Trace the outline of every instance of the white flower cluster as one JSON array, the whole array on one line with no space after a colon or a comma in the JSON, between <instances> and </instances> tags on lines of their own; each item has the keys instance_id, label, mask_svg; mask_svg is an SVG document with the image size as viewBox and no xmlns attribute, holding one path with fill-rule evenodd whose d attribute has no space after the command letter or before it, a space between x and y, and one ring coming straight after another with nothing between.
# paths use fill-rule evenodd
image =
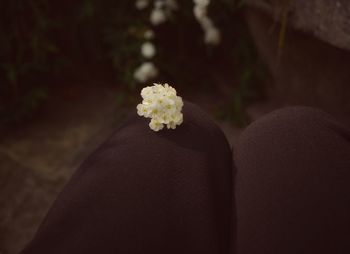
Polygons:
<instances>
[{"instance_id":1,"label":"white flower cluster","mask_svg":"<svg viewBox=\"0 0 350 254\"><path fill-rule=\"evenodd\" d=\"M177 10L178 9L178 5L176 1L177 0L156 0L154 3L154 7L151 13L150 18L151 23L155 26L159 25L167 21L167 20L172 14L172 12Z\"/></svg>"},{"instance_id":2,"label":"white flower cluster","mask_svg":"<svg viewBox=\"0 0 350 254\"><path fill-rule=\"evenodd\" d=\"M151 23L156 26L165 22L169 16L171 16L172 12L178 9L178 5L176 0L158 0L154 1L154 7L151 13L150 18ZM147 8L152 0L136 0L135 5L135 6L138 10L142 10Z\"/></svg>"},{"instance_id":3,"label":"white flower cluster","mask_svg":"<svg viewBox=\"0 0 350 254\"><path fill-rule=\"evenodd\" d=\"M143 63L135 70L134 75L134 79L141 83L144 83L154 78L158 75L158 70L156 66L150 60L155 56L157 52L155 46L151 41L155 36L153 30L149 29L144 33L145 42L141 45L141 55L148 61ZM151 24L157 26L164 22L171 16L173 11L177 10L178 6L176 0L157 0L152 2L154 2L154 6L151 12L150 19ZM146 8L150 5L151 0L136 0L135 6L138 10L142 10Z\"/></svg>"},{"instance_id":4,"label":"white flower cluster","mask_svg":"<svg viewBox=\"0 0 350 254\"><path fill-rule=\"evenodd\" d=\"M151 40L154 39L155 35L153 31L154 30L149 29L147 30L146 30L144 34L144 38L147 40Z\"/></svg>"},{"instance_id":5,"label":"white flower cluster","mask_svg":"<svg viewBox=\"0 0 350 254\"><path fill-rule=\"evenodd\" d=\"M156 53L156 50L154 45L152 44L154 43L149 42L145 42L141 47L141 52L142 56L148 59L150 59L154 57Z\"/></svg>"},{"instance_id":6,"label":"white flower cluster","mask_svg":"<svg viewBox=\"0 0 350 254\"><path fill-rule=\"evenodd\" d=\"M154 45L151 41L154 37L154 33L152 30L148 30L144 33L144 37L147 41L142 44L141 49L141 54L147 61L143 63L135 70L134 75L134 79L141 83L144 83L151 79L155 78L158 74L158 70L154 64L155 63L148 61L151 59L156 55L156 49Z\"/></svg>"},{"instance_id":7,"label":"white flower cluster","mask_svg":"<svg viewBox=\"0 0 350 254\"><path fill-rule=\"evenodd\" d=\"M145 42L141 45L141 54L147 61L143 63L134 71L134 79L141 83L144 83L156 77L159 73L157 68L151 60L156 55L157 51L155 46L151 41L155 36L153 30L149 29L144 33ZM153 1L153 8L150 15L150 23L155 26L159 25L167 21L168 18L171 17L172 13L178 9L178 4L176 0L136 0L135 7L140 10L146 9ZM206 44L213 45L219 44L221 40L221 34L217 27L213 24L212 20L208 17L207 10L211 0L193 0L195 5L194 8L194 14L204 31L205 35L204 40Z\"/></svg>"},{"instance_id":8,"label":"white flower cluster","mask_svg":"<svg viewBox=\"0 0 350 254\"><path fill-rule=\"evenodd\" d=\"M212 20L208 17L207 10L210 3L210 0L193 0L195 5L194 8L194 14L196 18L200 24L205 34L205 36L204 40L206 44L213 45L217 45L220 43L221 39L221 35L219 29L214 25Z\"/></svg>"},{"instance_id":9,"label":"white flower cluster","mask_svg":"<svg viewBox=\"0 0 350 254\"><path fill-rule=\"evenodd\" d=\"M138 115L143 116L147 118L151 118L149 125L150 128L155 131L158 131L164 128L164 125L166 125L168 129L174 129L183 122L183 114L181 113L183 105L182 97L178 96L175 89L167 84L162 85L160 84L155 84L152 86L146 87L142 89L141 94L143 99L142 103L137 105L137 111Z\"/></svg>"},{"instance_id":10,"label":"white flower cluster","mask_svg":"<svg viewBox=\"0 0 350 254\"><path fill-rule=\"evenodd\" d=\"M134 73L134 77L138 82L143 83L144 83L151 79L155 78L158 74L158 70L155 65L151 62L143 62L142 65L137 68Z\"/></svg>"},{"instance_id":11,"label":"white flower cluster","mask_svg":"<svg viewBox=\"0 0 350 254\"><path fill-rule=\"evenodd\" d=\"M148 7L149 3L149 0L136 0L135 5L135 6L138 10L142 10Z\"/></svg>"}]
</instances>

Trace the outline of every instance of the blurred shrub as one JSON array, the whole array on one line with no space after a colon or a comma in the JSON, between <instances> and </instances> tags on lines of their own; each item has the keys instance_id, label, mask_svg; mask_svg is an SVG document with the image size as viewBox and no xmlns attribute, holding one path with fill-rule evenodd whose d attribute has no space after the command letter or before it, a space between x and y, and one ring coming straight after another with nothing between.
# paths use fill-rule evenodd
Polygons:
<instances>
[{"instance_id":1,"label":"blurred shrub","mask_svg":"<svg viewBox=\"0 0 350 254\"><path fill-rule=\"evenodd\" d=\"M2 121L12 121L21 118L37 107L40 102L47 96L47 86L40 83L44 80L40 75L44 73L53 72L56 63L50 60L51 56L57 52L57 47L50 38L50 31L54 27L54 23L49 19L50 11L50 7L47 1L31 1L9 0L4 0L0 2L0 81L0 117Z\"/></svg>"},{"instance_id":2,"label":"blurred shrub","mask_svg":"<svg viewBox=\"0 0 350 254\"><path fill-rule=\"evenodd\" d=\"M77 66L91 64L115 73L116 81L125 85L126 90L133 90L137 85L133 77L134 71L143 60L139 49L144 40L144 32L150 27L149 18L150 10L140 11L135 8L135 2L128 0L86 0L72 1L64 0L57 2L46 0L1 0L0 6L0 123L18 121L26 117L47 98L54 80L67 72L77 76L80 70ZM245 47L244 52L254 51L240 9L244 1L240 0L224 0L212 1L210 8L210 15L222 32L223 42L218 48L207 47L203 41L203 32L193 16L193 1L180 0L179 9L167 23L153 28L157 34L154 42L157 47L157 54L154 60L160 71L160 75L157 79L173 83L177 86L200 87L211 85L214 81L210 75L211 69L225 69L236 78L231 81L241 87L232 100L242 100L245 90L254 90L251 85L256 76L256 57L242 52L240 48Z\"/></svg>"}]
</instances>

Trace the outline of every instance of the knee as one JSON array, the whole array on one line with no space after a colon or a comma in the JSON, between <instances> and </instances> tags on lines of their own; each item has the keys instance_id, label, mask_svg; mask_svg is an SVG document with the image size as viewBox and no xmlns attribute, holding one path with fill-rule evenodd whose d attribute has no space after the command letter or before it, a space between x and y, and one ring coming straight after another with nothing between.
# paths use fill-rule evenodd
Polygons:
<instances>
[{"instance_id":1,"label":"knee","mask_svg":"<svg viewBox=\"0 0 350 254\"><path fill-rule=\"evenodd\" d=\"M339 195L339 193L349 193L348 181L350 174L348 170L350 149L348 141L350 136L349 131L336 122L328 114L316 109L305 107L290 107L273 112L251 124L242 134L235 150L235 162L238 171L237 178L237 192L239 249L243 253L271 253L272 247L276 253L296 253L301 250L309 250L304 253L311 252L326 253L338 246L344 247L345 240L343 234L348 226L344 224L348 217L348 211L345 205L349 203L349 195ZM332 236L325 228L332 228Z\"/></svg>"},{"instance_id":2,"label":"knee","mask_svg":"<svg viewBox=\"0 0 350 254\"><path fill-rule=\"evenodd\" d=\"M237 178L239 188L239 192L243 193L244 199L240 202L247 202L250 198L254 199L261 196L265 196L265 200L256 200L253 202L267 202L266 200L270 200L277 199L281 202L279 195L290 193L289 195L301 196L296 191L303 189L303 183L310 182L308 187L315 189L321 189L334 174L328 169L332 168L335 171L341 171L342 167L341 163L347 160L348 152L343 149L349 147L340 133L343 129L329 115L319 110L307 107L290 107L275 111L269 114L253 123L243 132L237 145L235 148L234 159L238 171ZM312 181L313 178L318 178L317 182ZM275 193L277 189L279 194Z\"/></svg>"},{"instance_id":3,"label":"knee","mask_svg":"<svg viewBox=\"0 0 350 254\"><path fill-rule=\"evenodd\" d=\"M261 135L268 136L271 138L277 134L288 136L294 134L297 132L311 132L317 127L326 127L328 122L332 120L330 116L326 113L318 109L309 107L299 106L295 106L293 107L288 107L276 110L270 113L258 120L254 122L244 131L241 139L243 142L247 139L250 139L250 136L254 136L256 138Z\"/></svg>"},{"instance_id":4,"label":"knee","mask_svg":"<svg viewBox=\"0 0 350 254\"><path fill-rule=\"evenodd\" d=\"M148 126L150 119L138 116L135 111L131 113L127 119L117 130L111 138L111 141L120 141L120 139L126 140L128 141L137 139L137 143L142 135L142 140L150 140L146 145L157 143L160 145L167 145L171 142L178 145L180 147L186 147L197 150L203 151L204 148L218 147L224 154L231 154L231 150L228 142L224 134L217 124L213 120L210 115L205 112L197 105L188 101L185 101L183 109L183 122L181 125L177 126L175 130L166 128L157 132L152 131Z\"/></svg>"},{"instance_id":5,"label":"knee","mask_svg":"<svg viewBox=\"0 0 350 254\"><path fill-rule=\"evenodd\" d=\"M336 122L332 118L331 116L321 110L309 107L297 106L293 107L288 107L277 110L269 114L254 122L246 128L240 137L237 147L235 156L239 162L242 157L253 157L256 159L265 158L269 155L275 157L279 155L283 157L287 153L297 152L296 150L300 147L309 147L310 149L314 148L314 144L318 142L325 132L332 132L332 130L339 129Z\"/></svg>"}]
</instances>

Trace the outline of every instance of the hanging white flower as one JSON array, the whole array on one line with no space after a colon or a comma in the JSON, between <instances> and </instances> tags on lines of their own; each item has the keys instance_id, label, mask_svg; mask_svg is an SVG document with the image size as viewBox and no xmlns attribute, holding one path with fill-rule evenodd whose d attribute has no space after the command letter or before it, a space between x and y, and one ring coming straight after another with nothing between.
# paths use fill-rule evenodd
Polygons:
<instances>
[{"instance_id":1,"label":"hanging white flower","mask_svg":"<svg viewBox=\"0 0 350 254\"><path fill-rule=\"evenodd\" d=\"M148 40L154 39L155 35L153 30L149 29L145 31L144 36L145 39Z\"/></svg>"},{"instance_id":2,"label":"hanging white flower","mask_svg":"<svg viewBox=\"0 0 350 254\"><path fill-rule=\"evenodd\" d=\"M210 1L211 0L193 0L196 5L200 5L205 6L209 5Z\"/></svg>"},{"instance_id":3,"label":"hanging white flower","mask_svg":"<svg viewBox=\"0 0 350 254\"><path fill-rule=\"evenodd\" d=\"M151 79L155 78L158 74L158 70L152 62L146 62L136 69L134 73L134 77L138 82L143 83L144 83Z\"/></svg>"},{"instance_id":4,"label":"hanging white flower","mask_svg":"<svg viewBox=\"0 0 350 254\"><path fill-rule=\"evenodd\" d=\"M195 5L194 8L194 14L197 20L200 20L207 16L207 9L204 7L199 5Z\"/></svg>"},{"instance_id":5,"label":"hanging white flower","mask_svg":"<svg viewBox=\"0 0 350 254\"><path fill-rule=\"evenodd\" d=\"M157 9L161 9L164 8L165 4L164 0L156 0L154 3L154 7Z\"/></svg>"},{"instance_id":6,"label":"hanging white flower","mask_svg":"<svg viewBox=\"0 0 350 254\"><path fill-rule=\"evenodd\" d=\"M183 122L183 116L182 112L183 102L181 97L177 95L176 90L172 87L167 84L162 85L156 83L152 86L149 86L142 89L141 95L143 99L142 103L137 105L137 111L138 115L143 116L147 118L151 118L149 125L152 130L157 131L162 130L166 124L168 129L174 129Z\"/></svg>"},{"instance_id":7,"label":"hanging white flower","mask_svg":"<svg viewBox=\"0 0 350 254\"><path fill-rule=\"evenodd\" d=\"M148 7L149 3L149 0L138 0L135 2L135 6L138 10L142 10Z\"/></svg>"},{"instance_id":8,"label":"hanging white flower","mask_svg":"<svg viewBox=\"0 0 350 254\"><path fill-rule=\"evenodd\" d=\"M168 9L174 11L178 10L179 6L178 8L178 4L176 0L165 0L165 7L166 5Z\"/></svg>"},{"instance_id":9,"label":"hanging white flower","mask_svg":"<svg viewBox=\"0 0 350 254\"><path fill-rule=\"evenodd\" d=\"M204 32L204 41L205 43L210 45L214 45L214 46L219 44L221 40L221 35L219 29L214 25L212 21L208 16L207 10L209 3L210 5L210 0L193 0L193 1L195 5L193 11L195 16L202 28Z\"/></svg>"},{"instance_id":10,"label":"hanging white flower","mask_svg":"<svg viewBox=\"0 0 350 254\"><path fill-rule=\"evenodd\" d=\"M198 19L199 22L204 31L210 29L214 27L213 21L207 16L204 16L200 19Z\"/></svg>"},{"instance_id":11,"label":"hanging white flower","mask_svg":"<svg viewBox=\"0 0 350 254\"><path fill-rule=\"evenodd\" d=\"M150 42L146 42L142 44L141 49L142 56L148 59L153 58L155 56L156 52L155 46Z\"/></svg>"},{"instance_id":12,"label":"hanging white flower","mask_svg":"<svg viewBox=\"0 0 350 254\"><path fill-rule=\"evenodd\" d=\"M166 13L161 9L160 8L156 8L152 10L150 18L150 22L155 26L157 26L165 22L167 19Z\"/></svg>"},{"instance_id":13,"label":"hanging white flower","mask_svg":"<svg viewBox=\"0 0 350 254\"><path fill-rule=\"evenodd\" d=\"M219 44L221 40L221 36L220 32L217 28L213 27L205 31L205 43L210 45L214 45L214 46Z\"/></svg>"}]
</instances>

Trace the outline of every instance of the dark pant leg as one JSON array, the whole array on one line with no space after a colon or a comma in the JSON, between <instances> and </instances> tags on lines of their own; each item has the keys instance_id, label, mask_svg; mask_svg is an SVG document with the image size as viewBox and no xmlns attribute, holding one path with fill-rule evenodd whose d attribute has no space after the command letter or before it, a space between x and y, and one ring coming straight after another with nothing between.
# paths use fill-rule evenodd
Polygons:
<instances>
[{"instance_id":1,"label":"dark pant leg","mask_svg":"<svg viewBox=\"0 0 350 254\"><path fill-rule=\"evenodd\" d=\"M195 105L185 101L184 112L184 123L175 130L164 130L156 133L149 129L147 120L134 114L94 153L81 165L54 204L33 240L23 252L23 254L70 254L87 253L140 254L192 254L196 253L221 254L228 253L233 236L231 231L232 203L232 153L225 137L218 127Z\"/></svg>"},{"instance_id":2,"label":"dark pant leg","mask_svg":"<svg viewBox=\"0 0 350 254\"><path fill-rule=\"evenodd\" d=\"M238 170L237 177L238 238L238 254L262 254L339 253L350 253L350 132L334 120L327 114L312 108L302 107L294 107L276 111L255 122L245 130L235 151L235 162Z\"/></svg>"}]
</instances>

